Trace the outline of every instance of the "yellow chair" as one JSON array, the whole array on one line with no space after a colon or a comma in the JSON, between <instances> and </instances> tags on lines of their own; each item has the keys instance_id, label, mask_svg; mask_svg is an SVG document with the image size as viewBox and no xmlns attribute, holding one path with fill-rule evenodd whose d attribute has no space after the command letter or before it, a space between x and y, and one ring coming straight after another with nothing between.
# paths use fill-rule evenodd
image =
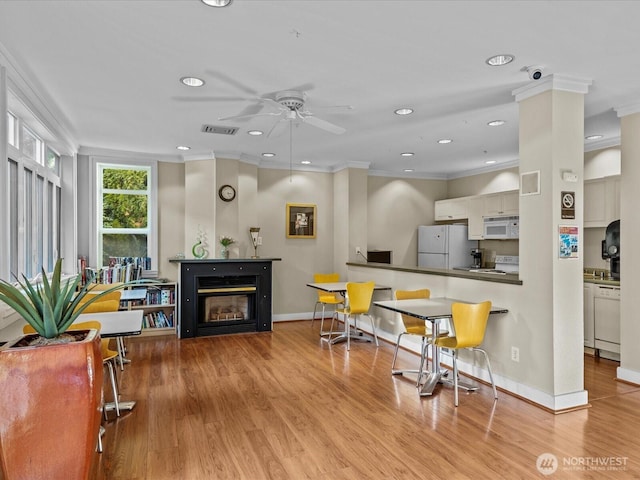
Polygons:
<instances>
[{"instance_id":1,"label":"yellow chair","mask_svg":"<svg viewBox=\"0 0 640 480\"><path fill-rule=\"evenodd\" d=\"M336 309L335 313L332 319L330 333L333 333L333 321L339 313L344 315L344 326L347 339L347 350L350 350L350 329L349 318L354 318L354 327L357 332L357 324L358 318L363 315L368 316L371 322L372 330L376 345L379 346L378 340L373 319L369 313L375 283L374 281L360 283L354 282L347 282L346 287L346 303L344 308L340 309Z\"/></svg>"},{"instance_id":2,"label":"yellow chair","mask_svg":"<svg viewBox=\"0 0 640 480\"><path fill-rule=\"evenodd\" d=\"M391 368L392 375L397 375L405 373L417 373L418 375L416 386L419 386L424 371L425 363L428 362L428 350L429 346L432 342L432 332L426 321L417 318L409 315L401 314L402 321L404 326L404 331L399 334L397 340ZM402 336L407 334L421 337L421 351L420 366L418 370L396 370L395 365ZM395 297L398 300L415 299L430 299L430 289L420 289L418 290L396 290ZM449 331L441 330L438 336L447 336Z\"/></svg>"},{"instance_id":3,"label":"yellow chair","mask_svg":"<svg viewBox=\"0 0 640 480\"><path fill-rule=\"evenodd\" d=\"M115 374L116 366L116 361L119 356L118 352L110 349L109 344L109 339L102 339L101 348L103 359L103 364L107 366L109 370L110 378L114 400L114 405L116 416L120 416L118 387L117 386L117 379ZM117 290L105 294L99 299L90 304L82 313L84 314L91 313L113 312L118 311L120 306L121 290ZM81 305L90 299L90 295L86 295L82 300ZM107 411L104 410L105 421L107 418ZM101 290L99 287L97 291Z\"/></svg>"},{"instance_id":4,"label":"yellow chair","mask_svg":"<svg viewBox=\"0 0 640 480\"><path fill-rule=\"evenodd\" d=\"M484 302L475 304L457 303L452 304L452 322L455 332L455 336L449 337L438 337L435 341L436 347L452 349L453 356L454 405L458 407L458 377L457 360L459 349L467 349L482 352L485 358L490 379L493 390L494 398L497 399L497 392L487 352L478 347L483 341L486 329L488 319L491 308L491 301Z\"/></svg>"},{"instance_id":5,"label":"yellow chair","mask_svg":"<svg viewBox=\"0 0 640 480\"><path fill-rule=\"evenodd\" d=\"M318 290L318 299L315 305L311 324L312 328L315 318L316 312L318 305L322 305L322 313L320 329L320 335L331 333L329 332L324 332L323 326L325 315L325 309L326 305L333 305L334 312L338 305L344 305L344 301L337 293L325 292ZM314 283L330 283L339 282L339 273L332 273L326 274L316 273L314 276Z\"/></svg>"}]
</instances>

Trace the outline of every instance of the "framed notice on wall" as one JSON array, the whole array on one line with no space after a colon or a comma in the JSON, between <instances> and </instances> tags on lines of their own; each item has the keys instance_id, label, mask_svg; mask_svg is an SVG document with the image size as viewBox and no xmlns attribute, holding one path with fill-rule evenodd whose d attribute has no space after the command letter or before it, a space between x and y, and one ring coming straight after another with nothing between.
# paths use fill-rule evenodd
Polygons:
<instances>
[{"instance_id":1,"label":"framed notice on wall","mask_svg":"<svg viewBox=\"0 0 640 480\"><path fill-rule=\"evenodd\" d=\"M578 258L579 227L575 226L559 226L559 258Z\"/></svg>"}]
</instances>

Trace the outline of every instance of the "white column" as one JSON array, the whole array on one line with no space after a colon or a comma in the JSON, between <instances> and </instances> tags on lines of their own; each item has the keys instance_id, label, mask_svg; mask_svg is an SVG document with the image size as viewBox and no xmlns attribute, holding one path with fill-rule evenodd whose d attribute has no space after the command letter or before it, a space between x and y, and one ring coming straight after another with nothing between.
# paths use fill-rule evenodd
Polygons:
<instances>
[{"instance_id":1,"label":"white column","mask_svg":"<svg viewBox=\"0 0 640 480\"><path fill-rule=\"evenodd\" d=\"M0 224L2 227L0 235L0 278L10 281L10 262L9 231L5 226L9 225L9 179L7 161L7 117L6 113L8 108L7 97L7 83L6 70L4 66L0 65L0 113L2 114L0 120L0 160L2 163L2 168L0 168Z\"/></svg>"},{"instance_id":2,"label":"white column","mask_svg":"<svg viewBox=\"0 0 640 480\"><path fill-rule=\"evenodd\" d=\"M520 278L523 282L523 323L535 327L531 332L532 351L537 353L529 359L533 384L549 396L549 407L558 410L587 404L587 397L583 381L583 263L582 256L583 214L584 116L584 96L591 81L553 74L513 92L520 107L519 128L520 175L530 173L529 179L539 176L539 192L520 196ZM559 226L575 226L579 230L578 258L560 258ZM562 192L573 192L576 200L575 219L562 219ZM573 175L577 175L578 182L571 181ZM531 191L531 182L527 182L527 190Z\"/></svg>"},{"instance_id":3,"label":"white column","mask_svg":"<svg viewBox=\"0 0 640 480\"><path fill-rule=\"evenodd\" d=\"M637 345L640 334L640 321L635 298L640 290L640 278L637 274L640 264L640 254L637 241L640 236L640 222L638 218L637 208L640 203L640 160L640 103L617 109L621 124L621 173L620 196L620 268L621 300L620 309L621 363L617 370L617 378L640 385L640 351Z\"/></svg>"}]
</instances>

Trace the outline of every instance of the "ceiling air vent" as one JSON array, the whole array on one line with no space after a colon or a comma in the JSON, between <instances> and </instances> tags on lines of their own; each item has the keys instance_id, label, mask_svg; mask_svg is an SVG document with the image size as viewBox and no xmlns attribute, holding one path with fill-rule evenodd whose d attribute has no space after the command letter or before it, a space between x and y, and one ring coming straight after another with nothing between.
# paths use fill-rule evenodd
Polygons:
<instances>
[{"instance_id":1,"label":"ceiling air vent","mask_svg":"<svg viewBox=\"0 0 640 480\"><path fill-rule=\"evenodd\" d=\"M203 124L201 130L204 133L208 133L226 135L235 135L240 128L234 127L218 126Z\"/></svg>"}]
</instances>

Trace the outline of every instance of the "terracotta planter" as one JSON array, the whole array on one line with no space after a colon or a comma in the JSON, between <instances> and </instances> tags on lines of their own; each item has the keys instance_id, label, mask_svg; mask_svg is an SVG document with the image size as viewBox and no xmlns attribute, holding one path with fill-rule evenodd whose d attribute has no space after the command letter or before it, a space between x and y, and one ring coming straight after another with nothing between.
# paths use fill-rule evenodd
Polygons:
<instances>
[{"instance_id":1,"label":"terracotta planter","mask_svg":"<svg viewBox=\"0 0 640 480\"><path fill-rule=\"evenodd\" d=\"M99 332L90 329L85 339L77 342L39 347L4 347L0 352L0 461L4 480L34 480L38 479L57 480L84 480L88 478L97 441L101 417L103 374Z\"/></svg>"}]
</instances>

